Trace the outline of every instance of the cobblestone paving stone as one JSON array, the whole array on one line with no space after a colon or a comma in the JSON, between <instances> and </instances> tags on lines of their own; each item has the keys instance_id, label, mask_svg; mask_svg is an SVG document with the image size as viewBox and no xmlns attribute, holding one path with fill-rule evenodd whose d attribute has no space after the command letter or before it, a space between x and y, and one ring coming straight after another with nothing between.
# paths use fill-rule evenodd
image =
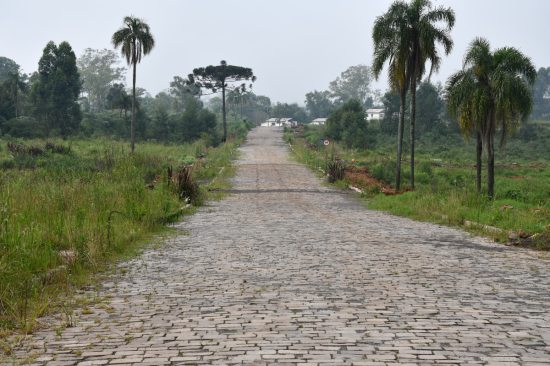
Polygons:
<instances>
[{"instance_id":1,"label":"cobblestone paving stone","mask_svg":"<svg viewBox=\"0 0 550 366\"><path fill-rule=\"evenodd\" d=\"M100 295L108 298L107 303L93 305L75 317L75 326L57 333L51 330L35 333L15 355L21 359L34 353L40 354L34 363L38 365L168 365L239 364L262 365L550 365L550 263L531 252L501 246L454 229L400 218L366 209L352 195L323 186L308 169L292 161L279 131L260 127L252 132L243 148L232 195L203 209L176 226L190 232L167 240L163 245L121 265L126 271L102 285Z\"/></svg>"}]
</instances>

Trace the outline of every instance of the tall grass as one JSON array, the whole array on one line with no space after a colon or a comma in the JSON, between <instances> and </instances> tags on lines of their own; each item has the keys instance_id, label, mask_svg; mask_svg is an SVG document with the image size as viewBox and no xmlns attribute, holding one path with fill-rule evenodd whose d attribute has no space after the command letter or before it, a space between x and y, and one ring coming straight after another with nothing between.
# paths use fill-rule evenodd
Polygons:
<instances>
[{"instance_id":1,"label":"tall grass","mask_svg":"<svg viewBox=\"0 0 550 366\"><path fill-rule=\"evenodd\" d=\"M212 180L223 167L229 167L238 142L232 141L214 148L208 147L201 141L190 144L169 146L149 143L139 144L136 154L130 155L126 143L106 140L56 142L70 147L70 153L60 154L49 150L37 157L24 154L10 154L4 142L0 142L0 207L0 328L16 328L31 329L35 318L47 312L60 294L65 293L80 279L101 268L103 264L134 249L148 237L190 210L178 197L168 177L168 168L192 163L193 178L204 184ZM27 145L45 145L40 141L25 141ZM224 174L230 174L231 169L226 169Z\"/></svg>"},{"instance_id":2,"label":"tall grass","mask_svg":"<svg viewBox=\"0 0 550 366\"><path fill-rule=\"evenodd\" d=\"M460 140L445 143L437 140L420 140L416 161L416 190L387 196L372 187L363 187L365 192L364 196L369 208L387 211L397 215L456 226L461 226L470 221L481 225L467 228L480 233L480 227L487 226L495 227L503 231L488 230L482 233L500 240L507 240L509 231L527 235L540 234L544 237L550 237L550 162L547 151L550 144L550 131L541 130L540 134L533 140L523 145L520 140L513 140L505 149L499 150L496 169L495 200L487 200L485 194L477 195L475 185L475 163L473 146ZM331 142L337 155L351 166L366 166L372 176L390 185L394 182L396 165L393 151L385 144L380 143L372 149L347 149L337 143ZM295 138L288 133L285 138L292 143L294 154L298 160L315 169L323 162L323 151L311 145L324 133L319 128L306 129L304 138ZM402 174L404 187L408 185L409 170L406 166ZM540 247L550 247L550 243L540 243ZM336 183L340 186L348 186L346 182Z\"/></svg>"}]
</instances>

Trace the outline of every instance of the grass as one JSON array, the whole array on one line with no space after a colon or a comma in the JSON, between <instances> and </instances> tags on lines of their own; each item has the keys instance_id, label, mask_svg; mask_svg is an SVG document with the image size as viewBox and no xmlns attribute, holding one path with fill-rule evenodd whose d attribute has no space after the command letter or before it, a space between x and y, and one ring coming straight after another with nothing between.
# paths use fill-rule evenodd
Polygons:
<instances>
[{"instance_id":1,"label":"grass","mask_svg":"<svg viewBox=\"0 0 550 366\"><path fill-rule=\"evenodd\" d=\"M70 151L57 152L47 151L38 156L8 151L6 141L0 140L0 329L19 329L25 332L32 331L34 320L52 310L72 289L90 281L91 275L117 259L134 254L149 239L166 229L166 224L194 211L193 207L181 201L168 180L168 166L178 167L183 164L193 164L193 176L201 185L202 198L213 199L220 198L220 193L210 194L206 188L226 188L233 170L231 166L239 141L235 139L215 148L208 147L201 141L185 145L138 144L135 155L129 155L128 143L109 140L52 141L59 146L70 147ZM45 141L23 141L26 146L44 147Z\"/></svg>"},{"instance_id":2,"label":"grass","mask_svg":"<svg viewBox=\"0 0 550 366\"><path fill-rule=\"evenodd\" d=\"M475 148L471 142L464 142L460 136L448 136L442 141L430 136L420 140L417 146L415 177L417 186L414 191L407 191L409 170L407 160L402 161L405 192L397 195L387 195L380 193L380 186L363 186L363 197L368 207L419 220L457 226L467 226L467 230L492 237L498 241L508 241L509 231L526 237L537 233L539 239L532 241L531 245L543 249L550 249L550 160L548 150L550 143L550 129L542 122L542 127L537 135L528 142L513 138L505 147L497 152L496 166L495 199L491 201L475 192ZM395 172L394 141L382 135L373 148L361 150L347 149L332 141L328 149L312 145L324 132L319 129L306 129L304 135L300 138L286 133L287 140L292 141L294 154L298 160L306 164L316 171L325 167L325 161L333 156L345 160L348 166L366 167L371 176L390 185L394 182ZM352 182L344 180L335 184L345 188ZM495 227L502 231L491 229L483 226Z\"/></svg>"}]
</instances>

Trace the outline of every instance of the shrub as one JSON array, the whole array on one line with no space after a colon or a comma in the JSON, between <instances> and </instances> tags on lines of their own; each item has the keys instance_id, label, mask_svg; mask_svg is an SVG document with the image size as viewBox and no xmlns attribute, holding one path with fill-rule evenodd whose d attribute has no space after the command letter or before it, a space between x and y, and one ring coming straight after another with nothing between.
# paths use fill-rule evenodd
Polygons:
<instances>
[{"instance_id":1,"label":"shrub","mask_svg":"<svg viewBox=\"0 0 550 366\"><path fill-rule=\"evenodd\" d=\"M416 173L415 178L418 183L423 184L428 184L432 181L431 176L424 172L423 172L419 171L421 172Z\"/></svg>"},{"instance_id":2,"label":"shrub","mask_svg":"<svg viewBox=\"0 0 550 366\"><path fill-rule=\"evenodd\" d=\"M179 170L172 179L175 183L174 188L176 193L179 198L187 202L194 204L198 203L200 196L200 192L198 183L195 180L192 175L192 167L188 165L183 165ZM173 171L169 167L169 171L168 175L171 176Z\"/></svg>"},{"instance_id":3,"label":"shrub","mask_svg":"<svg viewBox=\"0 0 550 366\"><path fill-rule=\"evenodd\" d=\"M44 137L46 134L43 124L31 117L22 116L8 120L3 126L3 132L13 137L29 138L33 138Z\"/></svg>"},{"instance_id":4,"label":"shrub","mask_svg":"<svg viewBox=\"0 0 550 366\"><path fill-rule=\"evenodd\" d=\"M328 176L328 182L333 183L344 178L345 166L345 165L344 161L340 160L332 160L328 162L327 163L326 169Z\"/></svg>"},{"instance_id":5,"label":"shrub","mask_svg":"<svg viewBox=\"0 0 550 366\"><path fill-rule=\"evenodd\" d=\"M370 169L372 176L377 179L383 182L390 184L395 181L396 163L393 161L386 161L374 164Z\"/></svg>"},{"instance_id":6,"label":"shrub","mask_svg":"<svg viewBox=\"0 0 550 366\"><path fill-rule=\"evenodd\" d=\"M28 146L21 144L9 142L7 144L7 149L12 155L17 156L26 155L34 157L39 156L44 154L44 150L36 146Z\"/></svg>"},{"instance_id":7,"label":"shrub","mask_svg":"<svg viewBox=\"0 0 550 366\"><path fill-rule=\"evenodd\" d=\"M71 149L72 148L61 145L59 145L49 142L45 144L45 149L53 153L61 154L66 155L71 153Z\"/></svg>"},{"instance_id":8,"label":"shrub","mask_svg":"<svg viewBox=\"0 0 550 366\"><path fill-rule=\"evenodd\" d=\"M418 171L425 174L430 177L434 176L433 175L433 171L432 166L430 162L425 162L425 161L418 164Z\"/></svg>"}]
</instances>

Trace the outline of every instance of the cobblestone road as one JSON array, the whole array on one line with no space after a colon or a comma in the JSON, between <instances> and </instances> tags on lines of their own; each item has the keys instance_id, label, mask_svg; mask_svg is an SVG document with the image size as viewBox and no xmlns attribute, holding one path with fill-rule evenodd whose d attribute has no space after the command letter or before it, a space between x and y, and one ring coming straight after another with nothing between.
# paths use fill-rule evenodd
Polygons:
<instances>
[{"instance_id":1,"label":"cobblestone road","mask_svg":"<svg viewBox=\"0 0 550 366\"><path fill-rule=\"evenodd\" d=\"M63 365L145 364L158 365L196 364L379 365L401 364L416 365L446 364L550 365L550 263L533 253L496 245L453 229L413 221L367 210L351 195L324 187L310 171L292 161L278 131L267 128L253 130L244 146L233 193L224 200L203 209L176 227L189 231L123 265L122 274L103 284L100 295L108 300L90 306L75 316L75 326L61 331L41 331L32 336L20 358L37 353L36 364Z\"/></svg>"}]
</instances>

